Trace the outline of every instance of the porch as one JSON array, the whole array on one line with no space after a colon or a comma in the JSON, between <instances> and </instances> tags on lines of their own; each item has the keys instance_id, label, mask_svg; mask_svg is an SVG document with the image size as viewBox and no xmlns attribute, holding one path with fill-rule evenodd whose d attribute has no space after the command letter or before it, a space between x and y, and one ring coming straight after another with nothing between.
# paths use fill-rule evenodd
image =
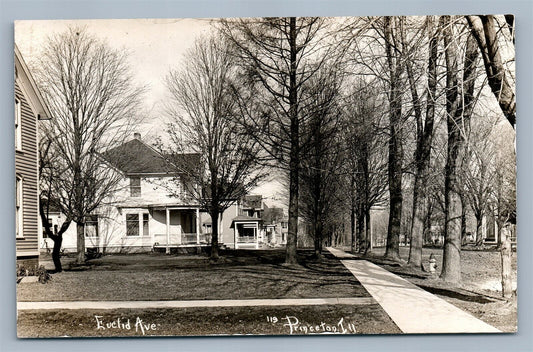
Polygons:
<instances>
[{"instance_id":1,"label":"porch","mask_svg":"<svg viewBox=\"0 0 533 352\"><path fill-rule=\"evenodd\" d=\"M260 240L260 227L261 219L247 216L239 216L234 218L231 226L234 230L234 237L235 249L244 248L253 248L258 249Z\"/></svg>"},{"instance_id":2,"label":"porch","mask_svg":"<svg viewBox=\"0 0 533 352\"><path fill-rule=\"evenodd\" d=\"M190 247L207 246L210 242L210 236L207 234L202 234L200 224L200 211L198 207L173 207L165 206L163 207L154 207L152 213L153 220L159 225L154 229L153 238L153 248L165 248L167 254L170 253L171 248L184 247Z\"/></svg>"}]
</instances>

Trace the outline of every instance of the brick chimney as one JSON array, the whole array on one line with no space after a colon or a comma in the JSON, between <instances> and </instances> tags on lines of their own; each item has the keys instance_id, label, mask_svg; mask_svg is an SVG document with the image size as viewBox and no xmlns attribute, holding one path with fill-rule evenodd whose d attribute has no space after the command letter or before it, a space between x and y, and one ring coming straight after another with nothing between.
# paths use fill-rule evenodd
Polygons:
<instances>
[{"instance_id":1,"label":"brick chimney","mask_svg":"<svg viewBox=\"0 0 533 352\"><path fill-rule=\"evenodd\" d=\"M134 136L134 139L141 140L141 134L137 132L135 132L133 136Z\"/></svg>"}]
</instances>

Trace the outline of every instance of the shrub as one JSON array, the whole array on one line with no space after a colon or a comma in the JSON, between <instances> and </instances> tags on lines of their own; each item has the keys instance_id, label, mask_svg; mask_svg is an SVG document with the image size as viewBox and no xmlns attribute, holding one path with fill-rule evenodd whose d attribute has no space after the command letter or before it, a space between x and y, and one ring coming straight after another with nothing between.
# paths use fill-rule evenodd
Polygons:
<instances>
[{"instance_id":1,"label":"shrub","mask_svg":"<svg viewBox=\"0 0 533 352\"><path fill-rule=\"evenodd\" d=\"M17 277L34 276L36 272L36 267L34 266L30 266L28 267L23 264L17 264Z\"/></svg>"},{"instance_id":2,"label":"shrub","mask_svg":"<svg viewBox=\"0 0 533 352\"><path fill-rule=\"evenodd\" d=\"M43 284L50 280L51 280L52 277L51 276L47 271L44 266L40 265L35 274L38 276L38 281Z\"/></svg>"},{"instance_id":3,"label":"shrub","mask_svg":"<svg viewBox=\"0 0 533 352\"><path fill-rule=\"evenodd\" d=\"M30 276L37 276L39 282L44 284L52 278L50 274L47 271L44 266L40 265L37 269L35 266L27 267L21 264L17 265L17 284L23 277Z\"/></svg>"}]
</instances>

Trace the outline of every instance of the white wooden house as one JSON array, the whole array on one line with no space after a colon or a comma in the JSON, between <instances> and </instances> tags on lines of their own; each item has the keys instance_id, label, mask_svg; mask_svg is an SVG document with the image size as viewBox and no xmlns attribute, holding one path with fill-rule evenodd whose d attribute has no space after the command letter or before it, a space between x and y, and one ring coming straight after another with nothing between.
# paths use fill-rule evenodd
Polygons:
<instances>
[{"instance_id":1,"label":"white wooden house","mask_svg":"<svg viewBox=\"0 0 533 352\"><path fill-rule=\"evenodd\" d=\"M185 184L187 178L182 175L171 172L166 160L159 152L141 140L141 135L136 133L133 139L111 150L104 155L110 167L120 174L121 182L107 203L86 219L85 227L86 249L104 252L144 252L161 249L168 253L179 248L208 246L211 239L212 225L210 216L187 191L194 184ZM264 232L261 216L263 209L262 196L249 195L231 205L228 209L221 214L219 221L219 244L229 248L260 248L264 242ZM69 252L76 251L76 224L72 224L63 236L63 250ZM59 227L64 216L52 207L49 217L53 228ZM53 243L41 230L40 248L44 251L51 250ZM201 162L198 154L182 154L184 164L190 165Z\"/></svg>"},{"instance_id":2,"label":"white wooden house","mask_svg":"<svg viewBox=\"0 0 533 352\"><path fill-rule=\"evenodd\" d=\"M16 45L14 55L15 70L14 89L14 98L15 170L16 181L15 186L15 231L17 264L23 265L27 268L38 266L39 254L38 240L39 228L38 201L39 195L38 172L38 125L40 120L50 119L51 115L23 58Z\"/></svg>"}]
</instances>

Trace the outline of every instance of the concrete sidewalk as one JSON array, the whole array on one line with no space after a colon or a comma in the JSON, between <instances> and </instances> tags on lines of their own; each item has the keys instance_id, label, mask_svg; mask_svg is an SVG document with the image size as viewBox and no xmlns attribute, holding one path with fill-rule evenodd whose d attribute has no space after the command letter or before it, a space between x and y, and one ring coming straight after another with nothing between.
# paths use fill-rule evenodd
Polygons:
<instances>
[{"instance_id":1,"label":"concrete sidewalk","mask_svg":"<svg viewBox=\"0 0 533 352\"><path fill-rule=\"evenodd\" d=\"M17 302L17 310L46 310L69 309L96 309L100 310L115 309L140 309L163 308L181 308L204 307L236 307L259 306L297 306L320 305L367 305L376 304L376 301L370 297L353 297L349 298L316 298L308 299L304 298L286 299L259 299L237 300L206 300L166 301L67 301L45 302Z\"/></svg>"},{"instance_id":2,"label":"concrete sidewalk","mask_svg":"<svg viewBox=\"0 0 533 352\"><path fill-rule=\"evenodd\" d=\"M440 298L422 289L408 281L366 260L340 260L381 306L401 330L405 333L495 333L500 331ZM340 250L328 247L329 251L338 258L354 258L355 256Z\"/></svg>"}]
</instances>

